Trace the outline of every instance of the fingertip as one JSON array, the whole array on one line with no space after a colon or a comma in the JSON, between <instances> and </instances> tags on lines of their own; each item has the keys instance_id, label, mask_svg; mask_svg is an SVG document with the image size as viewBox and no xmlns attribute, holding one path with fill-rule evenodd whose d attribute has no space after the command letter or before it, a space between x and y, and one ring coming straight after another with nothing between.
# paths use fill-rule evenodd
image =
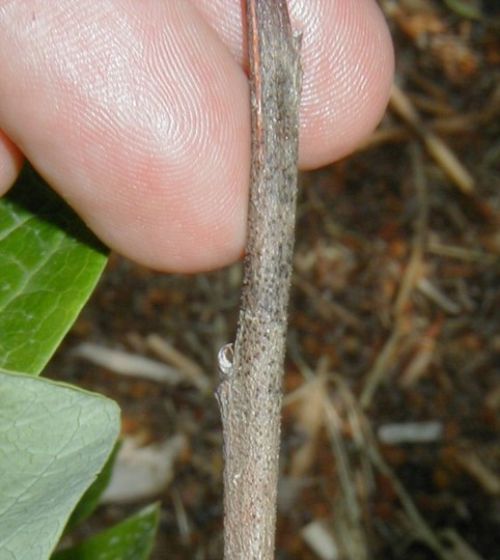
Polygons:
<instances>
[{"instance_id":1,"label":"fingertip","mask_svg":"<svg viewBox=\"0 0 500 560\"><path fill-rule=\"evenodd\" d=\"M241 31L220 33L222 7L234 10L224 21L238 21L239 4L225 0L200 0L176 3L97 1L83 3L67 0L50 9L40 7L35 26L28 32L23 19L31 16L29 3L11 3L12 20L18 27L17 39L0 41L3 60L13 60L0 87L3 94L2 125L37 168L108 245L131 259L157 270L189 273L221 267L241 257L245 239L249 168L248 84L239 64ZM349 153L369 134L383 113L392 79L393 53L385 22L373 0L289 0L293 18L304 30L304 86L301 117L300 164L306 168L319 167ZM18 173L22 159L18 149L0 131L0 192L6 191ZM201 11L213 1L221 10ZM112 17L104 17L106 5ZM193 4L199 4L200 12L193 10Z\"/></svg>"},{"instance_id":2,"label":"fingertip","mask_svg":"<svg viewBox=\"0 0 500 560\"><path fill-rule=\"evenodd\" d=\"M302 106L299 162L302 168L316 168L340 159L355 150L376 127L383 115L388 101L394 72L394 56L392 42L387 25L379 8L373 0L363 0L355 3L343 1L335 2L320 2L321 7L312 14L312 3L302 8L301 17L307 21L303 50L304 72L309 77L304 83ZM324 12L318 17L319 11Z\"/></svg>"},{"instance_id":3,"label":"fingertip","mask_svg":"<svg viewBox=\"0 0 500 560\"><path fill-rule=\"evenodd\" d=\"M394 71L394 56L391 38L381 10L374 0L289 0L288 4L294 28L303 32L301 59L303 70L303 80L299 158L301 168L314 168L331 163L355 150L373 130L383 115L388 99ZM228 0L192 0L203 15L216 31L241 65L246 66L244 29L241 3Z\"/></svg>"},{"instance_id":4,"label":"fingertip","mask_svg":"<svg viewBox=\"0 0 500 560\"><path fill-rule=\"evenodd\" d=\"M23 157L20 151L8 137L0 129L0 196L4 195L14 183L21 169L23 161Z\"/></svg>"},{"instance_id":5,"label":"fingertip","mask_svg":"<svg viewBox=\"0 0 500 560\"><path fill-rule=\"evenodd\" d=\"M249 170L249 128L248 85L246 76L219 38L188 2L158 3L154 0L145 3L94 0L84 3L66 0L49 9L40 7L34 26L27 32L23 22L30 14L29 2L12 4L10 17L17 44L0 35L0 60L14 59L0 87L2 124L36 168L78 213L98 236L114 250L148 267L169 272L193 272L221 267L239 258L244 244ZM22 49L24 57L14 57ZM115 17L105 17L106 10Z\"/></svg>"}]
</instances>

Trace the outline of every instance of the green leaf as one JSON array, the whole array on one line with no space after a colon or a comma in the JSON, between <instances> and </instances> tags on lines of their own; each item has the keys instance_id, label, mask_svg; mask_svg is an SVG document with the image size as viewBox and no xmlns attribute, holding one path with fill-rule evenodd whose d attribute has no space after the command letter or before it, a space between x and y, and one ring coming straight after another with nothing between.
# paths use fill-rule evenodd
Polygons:
<instances>
[{"instance_id":1,"label":"green leaf","mask_svg":"<svg viewBox=\"0 0 500 560\"><path fill-rule=\"evenodd\" d=\"M98 505L100 497L109 484L117 454L120 448L120 441L118 441L98 477L88 489L82 497L72 514L65 530L65 532L69 531L79 523L86 519L91 515Z\"/></svg>"},{"instance_id":2,"label":"green leaf","mask_svg":"<svg viewBox=\"0 0 500 560\"><path fill-rule=\"evenodd\" d=\"M49 189L31 169L27 168L8 195L0 199L0 368L34 374L38 374L47 362L74 321L96 284L106 263L106 251L69 207Z\"/></svg>"},{"instance_id":3,"label":"green leaf","mask_svg":"<svg viewBox=\"0 0 500 560\"><path fill-rule=\"evenodd\" d=\"M119 409L114 401L63 384L27 375L0 372L0 559L5 560L46 560L56 545L72 511L85 491L95 479L111 452L119 432Z\"/></svg>"},{"instance_id":4,"label":"green leaf","mask_svg":"<svg viewBox=\"0 0 500 560\"><path fill-rule=\"evenodd\" d=\"M52 560L146 560L149 556L153 547L156 532L159 518L159 504L154 504L144 509L138 513L117 525L95 536L72 548L61 551L53 555Z\"/></svg>"}]
</instances>

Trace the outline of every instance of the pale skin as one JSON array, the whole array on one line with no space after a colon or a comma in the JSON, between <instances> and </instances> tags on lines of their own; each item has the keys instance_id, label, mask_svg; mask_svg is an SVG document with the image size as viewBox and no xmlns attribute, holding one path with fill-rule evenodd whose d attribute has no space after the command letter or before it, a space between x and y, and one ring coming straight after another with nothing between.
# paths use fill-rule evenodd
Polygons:
<instances>
[{"instance_id":1,"label":"pale skin","mask_svg":"<svg viewBox=\"0 0 500 560\"><path fill-rule=\"evenodd\" d=\"M249 108L241 0L0 0L0 195L10 189L26 157L56 191L62 195L106 244L134 261L161 271L194 272L221 267L240 258L244 249L249 177ZM326 165L352 152L374 129L385 109L393 73L393 52L386 25L374 0L288 0L294 27L303 31L303 82L299 164L304 170Z\"/></svg>"}]
</instances>

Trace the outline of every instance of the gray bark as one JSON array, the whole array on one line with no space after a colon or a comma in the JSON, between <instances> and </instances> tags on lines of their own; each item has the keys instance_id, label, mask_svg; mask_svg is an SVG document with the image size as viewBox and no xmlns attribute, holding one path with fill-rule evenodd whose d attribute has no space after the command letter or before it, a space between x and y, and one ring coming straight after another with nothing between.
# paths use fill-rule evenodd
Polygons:
<instances>
[{"instance_id":1,"label":"gray bark","mask_svg":"<svg viewBox=\"0 0 500 560\"><path fill-rule=\"evenodd\" d=\"M224 477L224 559L229 560L270 560L274 553L282 384L288 305L293 253L297 180L298 126L301 75L300 64L300 36L293 34L285 0L247 0L247 15L250 69L252 144L252 157L247 249L240 313L235 345L221 350L220 359L222 380L217 392L223 425L225 466Z\"/></svg>"}]
</instances>

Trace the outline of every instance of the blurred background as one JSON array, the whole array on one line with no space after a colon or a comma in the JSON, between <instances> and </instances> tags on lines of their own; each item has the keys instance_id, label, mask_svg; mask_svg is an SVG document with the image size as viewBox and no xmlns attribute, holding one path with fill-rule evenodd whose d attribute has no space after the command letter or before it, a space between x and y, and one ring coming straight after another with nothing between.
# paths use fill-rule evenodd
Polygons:
<instances>
[{"instance_id":1,"label":"blurred background","mask_svg":"<svg viewBox=\"0 0 500 560\"><path fill-rule=\"evenodd\" d=\"M500 4L495 0L387 0L380 2L393 31L398 69L390 106L379 128L356 154L328 168L302 175L286 369L277 551L276 559L367 560L500 559L500 23ZM106 394L119 402L123 415L123 444L106 502L76 536L85 536L112 524L154 499L163 502L160 531L154 559L217 559L222 557L222 443L219 413L213 394L218 382L216 356L220 346L234 339L241 278L240 264L215 273L187 277L155 274L114 255L96 292L45 374Z\"/></svg>"}]
</instances>

